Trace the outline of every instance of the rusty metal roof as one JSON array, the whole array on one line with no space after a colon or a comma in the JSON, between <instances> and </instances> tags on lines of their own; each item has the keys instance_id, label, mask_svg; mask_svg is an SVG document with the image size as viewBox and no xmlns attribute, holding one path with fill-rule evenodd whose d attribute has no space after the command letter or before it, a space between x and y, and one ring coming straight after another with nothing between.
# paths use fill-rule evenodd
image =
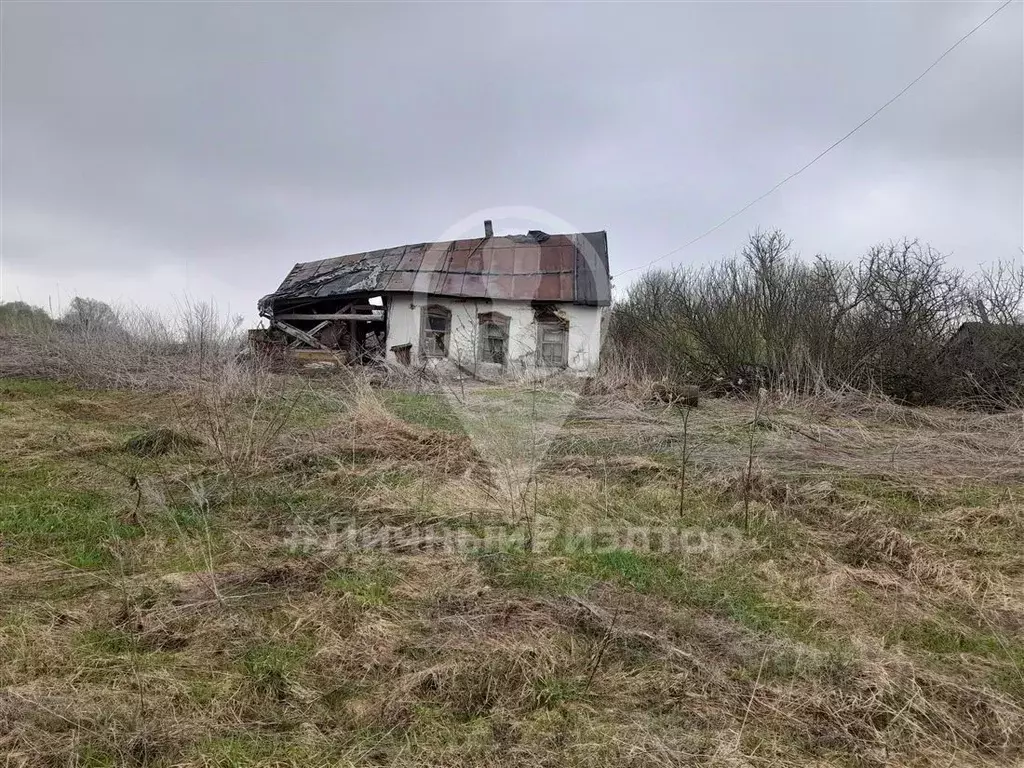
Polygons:
<instances>
[{"instance_id":1,"label":"rusty metal roof","mask_svg":"<svg viewBox=\"0 0 1024 768\"><path fill-rule=\"evenodd\" d=\"M395 293L423 293L436 296L572 303L593 306L606 306L610 301L607 236L605 232L548 235L542 232L532 231L525 235L500 236L408 245L296 264L277 290L259 301L261 310L281 300L304 299L323 299L356 295Z\"/></svg>"}]
</instances>

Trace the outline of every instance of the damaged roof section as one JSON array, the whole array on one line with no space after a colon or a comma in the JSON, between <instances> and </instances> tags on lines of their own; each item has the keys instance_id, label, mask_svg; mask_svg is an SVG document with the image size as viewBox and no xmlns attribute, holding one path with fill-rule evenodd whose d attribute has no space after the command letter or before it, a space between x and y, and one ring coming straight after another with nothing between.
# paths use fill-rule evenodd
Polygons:
<instances>
[{"instance_id":1,"label":"damaged roof section","mask_svg":"<svg viewBox=\"0 0 1024 768\"><path fill-rule=\"evenodd\" d=\"M297 264L277 290L260 301L261 311L281 299L316 299L373 293L425 293L439 296L571 303L590 306L607 306L610 300L607 235L603 232L549 235L538 230L524 235L501 236L408 245Z\"/></svg>"}]
</instances>

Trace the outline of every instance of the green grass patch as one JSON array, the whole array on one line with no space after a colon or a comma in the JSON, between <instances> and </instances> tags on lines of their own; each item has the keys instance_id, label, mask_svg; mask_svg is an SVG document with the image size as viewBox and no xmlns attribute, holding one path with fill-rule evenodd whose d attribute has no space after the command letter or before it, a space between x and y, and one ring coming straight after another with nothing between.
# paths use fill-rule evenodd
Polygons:
<instances>
[{"instance_id":1,"label":"green grass patch","mask_svg":"<svg viewBox=\"0 0 1024 768\"><path fill-rule=\"evenodd\" d=\"M454 713L443 707L422 703L413 709L413 719L408 734L412 743L418 743L413 752L428 755L439 746L450 753L453 749L464 759L471 757L476 759L477 764L486 764L486 756L493 747L495 739L493 718L486 715L476 715L464 713ZM391 749L401 750L403 738L389 740ZM365 733L380 743L383 734ZM466 764L457 761L452 764Z\"/></svg>"},{"instance_id":2,"label":"green grass patch","mask_svg":"<svg viewBox=\"0 0 1024 768\"><path fill-rule=\"evenodd\" d=\"M682 434L676 435L639 430L623 432L613 437L592 435L585 432L576 432L567 430L560 433L548 448L548 455L554 457L581 457L602 458L626 455L653 456L658 457L672 454L673 447L682 444Z\"/></svg>"},{"instance_id":3,"label":"green grass patch","mask_svg":"<svg viewBox=\"0 0 1024 768\"><path fill-rule=\"evenodd\" d=\"M455 432L463 432L462 422L444 395L433 393L414 393L391 391L383 391L381 395L385 405L394 414L405 421L433 429Z\"/></svg>"},{"instance_id":4,"label":"green grass patch","mask_svg":"<svg viewBox=\"0 0 1024 768\"><path fill-rule=\"evenodd\" d=\"M922 619L895 626L883 635L886 646L899 646L958 665L956 657L965 654L985 659L990 666L986 676L989 684L1017 699L1024 699L1024 641L1020 638L985 629L973 628L957 621L953 616Z\"/></svg>"},{"instance_id":5,"label":"green grass patch","mask_svg":"<svg viewBox=\"0 0 1024 768\"><path fill-rule=\"evenodd\" d=\"M600 485L591 487L587 493L580 493L579 489L549 479L544 484L538 499L538 514L544 518L553 519L565 524L600 523L620 527L631 525L682 525L710 530L722 526L724 513L732 506L696 483L688 484L681 511L678 478L667 475L659 482L637 483L622 483L609 479L606 484L599 475Z\"/></svg>"},{"instance_id":6,"label":"green grass patch","mask_svg":"<svg viewBox=\"0 0 1024 768\"><path fill-rule=\"evenodd\" d=\"M560 401L565 397L562 393L538 388L517 387L513 388L507 387L493 386L474 390L474 396L487 399L517 404L524 407L532 406L535 402L550 404Z\"/></svg>"},{"instance_id":7,"label":"green grass patch","mask_svg":"<svg viewBox=\"0 0 1024 768\"><path fill-rule=\"evenodd\" d=\"M931 515L938 512L959 507L981 507L995 505L1006 489L980 484L965 485L958 488L937 488L933 490L924 490L900 485L883 478L845 475L838 478L838 488L846 494L872 501L901 521L908 525L918 522L923 514Z\"/></svg>"},{"instance_id":8,"label":"green grass patch","mask_svg":"<svg viewBox=\"0 0 1024 768\"><path fill-rule=\"evenodd\" d=\"M602 580L612 580L628 584L641 592L664 594L671 592L671 582L680 577L676 569L653 558L626 550L615 550L607 552L580 555L577 561L581 569Z\"/></svg>"},{"instance_id":9,"label":"green grass patch","mask_svg":"<svg viewBox=\"0 0 1024 768\"><path fill-rule=\"evenodd\" d=\"M642 554L628 550L613 550L608 552L586 553L573 558L577 567L594 578L627 584L638 591L659 596L676 603L717 613L756 631L769 632L811 641L813 617L787 597L770 598L758 582L748 563L732 562L722 565L712 564L710 569L688 568L686 563L666 556Z\"/></svg>"},{"instance_id":10,"label":"green grass patch","mask_svg":"<svg viewBox=\"0 0 1024 768\"><path fill-rule=\"evenodd\" d=\"M79 646L88 652L115 656L134 652L138 645L134 637L129 633L115 629L91 629L80 632L76 639Z\"/></svg>"},{"instance_id":11,"label":"green grass patch","mask_svg":"<svg viewBox=\"0 0 1024 768\"><path fill-rule=\"evenodd\" d=\"M320 525L329 523L333 518L353 514L356 509L355 502L348 493L338 492L325 484L314 487L297 488L282 481L281 477L273 477L261 482L256 482L246 489L242 497L234 500L248 508L252 522L274 528L292 525L297 519L308 525Z\"/></svg>"},{"instance_id":12,"label":"green grass patch","mask_svg":"<svg viewBox=\"0 0 1024 768\"><path fill-rule=\"evenodd\" d=\"M141 636L119 628L109 627L84 630L73 636L74 660L84 666L83 678L96 683L120 678L129 668L152 671L169 669L174 664L175 656L174 651L164 650L144 642Z\"/></svg>"},{"instance_id":13,"label":"green grass patch","mask_svg":"<svg viewBox=\"0 0 1024 768\"><path fill-rule=\"evenodd\" d=\"M314 745L305 743L301 737L290 734L263 733L250 730L207 739L196 744L191 755L196 764L211 768L278 768L300 766L323 766L327 752L323 743Z\"/></svg>"},{"instance_id":14,"label":"green grass patch","mask_svg":"<svg viewBox=\"0 0 1024 768\"><path fill-rule=\"evenodd\" d=\"M405 488L413 485L420 479L410 471L402 469L384 469L376 471L338 471L332 474L328 481L332 489L338 492L350 494L357 497L380 488L391 489ZM336 465L335 470L348 469L347 462L343 462L340 466Z\"/></svg>"},{"instance_id":15,"label":"green grass patch","mask_svg":"<svg viewBox=\"0 0 1024 768\"><path fill-rule=\"evenodd\" d=\"M115 768L120 765L122 761L121 756L114 751L106 747L85 743L79 749L76 764L82 768Z\"/></svg>"},{"instance_id":16,"label":"green grass patch","mask_svg":"<svg viewBox=\"0 0 1024 768\"><path fill-rule=\"evenodd\" d=\"M169 506L161 516L163 524L172 531L179 531L184 533L205 532L210 530L214 527L207 512L198 505L194 503L185 502Z\"/></svg>"},{"instance_id":17,"label":"green grass patch","mask_svg":"<svg viewBox=\"0 0 1024 768\"><path fill-rule=\"evenodd\" d=\"M264 642L250 646L241 657L240 664L243 672L248 680L258 692L280 699L285 695L290 679L297 673L313 651L311 643L305 642L288 643L282 642Z\"/></svg>"},{"instance_id":18,"label":"green grass patch","mask_svg":"<svg viewBox=\"0 0 1024 768\"><path fill-rule=\"evenodd\" d=\"M15 398L29 396L35 398L44 398L63 395L76 391L71 385L51 380L6 378L0 380L0 396L8 396Z\"/></svg>"},{"instance_id":19,"label":"green grass patch","mask_svg":"<svg viewBox=\"0 0 1024 768\"><path fill-rule=\"evenodd\" d=\"M343 397L327 397L314 393L295 391L282 394L263 415L278 421L283 420L289 427L316 427L328 425L347 411L347 404Z\"/></svg>"},{"instance_id":20,"label":"green grass patch","mask_svg":"<svg viewBox=\"0 0 1024 768\"><path fill-rule=\"evenodd\" d=\"M1020 642L998 636L992 632L976 630L957 622L951 617L938 617L899 624L888 631L884 637L886 645L900 645L938 655L966 653L981 656L1006 659L1008 652L1018 664L1024 665L1024 646Z\"/></svg>"},{"instance_id":21,"label":"green grass patch","mask_svg":"<svg viewBox=\"0 0 1024 768\"><path fill-rule=\"evenodd\" d=\"M60 556L75 567L95 567L105 565L111 557L105 545L112 540L133 538L141 534L141 529L115 518L110 498L100 492L63 487L59 479L39 470L25 473L7 473L0 481L0 536L15 547L33 551L38 550Z\"/></svg>"},{"instance_id":22,"label":"green grass patch","mask_svg":"<svg viewBox=\"0 0 1024 768\"><path fill-rule=\"evenodd\" d=\"M677 490L663 483L634 487L608 481L587 494L582 494L571 486L567 487L556 482L546 484L538 501L538 512L541 516L569 524L573 522L606 522L619 525L664 522L673 523L679 520L679 503ZM694 523L692 515L703 508L692 495L684 509L687 523Z\"/></svg>"},{"instance_id":23,"label":"green grass patch","mask_svg":"<svg viewBox=\"0 0 1024 768\"><path fill-rule=\"evenodd\" d=\"M547 676L533 682L534 704L539 708L555 709L567 703L581 698L584 691L584 681L577 679L573 679L555 676Z\"/></svg>"},{"instance_id":24,"label":"green grass patch","mask_svg":"<svg viewBox=\"0 0 1024 768\"><path fill-rule=\"evenodd\" d=\"M327 590L339 593L354 600L361 607L380 607L388 604L392 601L391 589L397 581L397 574L391 569L382 564L367 568L339 569L329 572L325 580L325 586Z\"/></svg>"},{"instance_id":25,"label":"green grass patch","mask_svg":"<svg viewBox=\"0 0 1024 768\"><path fill-rule=\"evenodd\" d=\"M584 594L593 584L595 580L588 575L572 569L565 558L552 558L520 551L482 552L475 556L481 570L488 582L496 587L540 595Z\"/></svg>"}]
</instances>

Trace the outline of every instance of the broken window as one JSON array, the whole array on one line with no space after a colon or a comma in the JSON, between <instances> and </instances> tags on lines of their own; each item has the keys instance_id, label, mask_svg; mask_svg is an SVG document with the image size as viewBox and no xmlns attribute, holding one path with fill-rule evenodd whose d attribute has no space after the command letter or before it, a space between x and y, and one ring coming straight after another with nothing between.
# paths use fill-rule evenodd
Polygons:
<instances>
[{"instance_id":1,"label":"broken window","mask_svg":"<svg viewBox=\"0 0 1024 768\"><path fill-rule=\"evenodd\" d=\"M446 357L448 353L451 319L451 312L442 306L433 305L426 308L423 336L423 354L428 357Z\"/></svg>"},{"instance_id":2,"label":"broken window","mask_svg":"<svg viewBox=\"0 0 1024 768\"><path fill-rule=\"evenodd\" d=\"M487 363L506 364L508 353L509 318L499 313L492 312L479 314L479 349L478 358L480 362Z\"/></svg>"},{"instance_id":3,"label":"broken window","mask_svg":"<svg viewBox=\"0 0 1024 768\"><path fill-rule=\"evenodd\" d=\"M568 363L568 324L564 320L556 319L538 319L538 336L537 351L540 365L547 367L566 367Z\"/></svg>"}]
</instances>

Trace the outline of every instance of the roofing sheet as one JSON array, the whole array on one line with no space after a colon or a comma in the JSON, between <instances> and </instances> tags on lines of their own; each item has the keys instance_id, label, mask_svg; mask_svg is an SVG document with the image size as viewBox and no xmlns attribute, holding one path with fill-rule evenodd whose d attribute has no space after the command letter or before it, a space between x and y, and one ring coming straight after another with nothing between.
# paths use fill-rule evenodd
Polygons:
<instances>
[{"instance_id":1,"label":"roofing sheet","mask_svg":"<svg viewBox=\"0 0 1024 768\"><path fill-rule=\"evenodd\" d=\"M413 244L296 264L276 291L260 301L261 307L285 299L312 299L371 293L420 292L441 296L572 303L601 306L610 302L607 236L605 232L548 235L542 232L532 231L528 234Z\"/></svg>"}]
</instances>

